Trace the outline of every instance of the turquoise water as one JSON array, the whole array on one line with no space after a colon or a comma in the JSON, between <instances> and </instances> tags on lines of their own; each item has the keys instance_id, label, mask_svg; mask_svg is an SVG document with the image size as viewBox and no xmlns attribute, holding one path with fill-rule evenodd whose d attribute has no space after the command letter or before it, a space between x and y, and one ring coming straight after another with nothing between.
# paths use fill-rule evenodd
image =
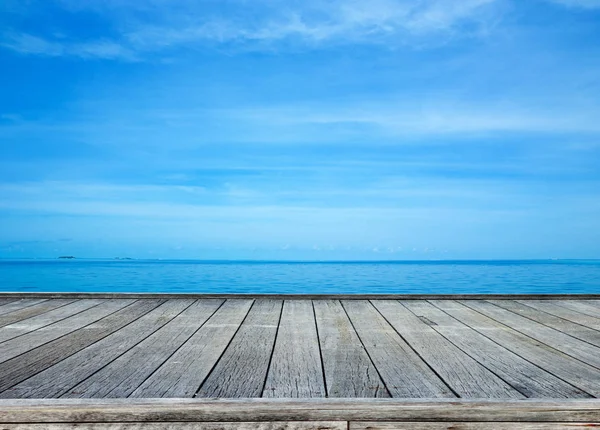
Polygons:
<instances>
[{"instance_id":1,"label":"turquoise water","mask_svg":"<svg viewBox=\"0 0 600 430\"><path fill-rule=\"evenodd\" d=\"M501 293L542 294L561 293L600 293L600 260L495 261L413 261L391 262L272 262L129 260L78 260L0 260L0 291L27 292L156 292L189 293L293 293L308 294L357 293L372 294L387 293L410 294Z\"/></svg>"}]
</instances>

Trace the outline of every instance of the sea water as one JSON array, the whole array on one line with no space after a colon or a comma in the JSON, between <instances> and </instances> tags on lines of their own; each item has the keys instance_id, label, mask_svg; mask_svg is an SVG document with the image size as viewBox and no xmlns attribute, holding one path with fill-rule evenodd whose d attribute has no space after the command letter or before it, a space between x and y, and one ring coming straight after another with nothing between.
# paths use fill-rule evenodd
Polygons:
<instances>
[{"instance_id":1,"label":"sea water","mask_svg":"<svg viewBox=\"0 0 600 430\"><path fill-rule=\"evenodd\" d=\"M123 292L164 293L225 293L330 294L513 294L600 293L600 260L479 261L307 262L249 261L130 260L0 260L0 291L9 292Z\"/></svg>"}]
</instances>

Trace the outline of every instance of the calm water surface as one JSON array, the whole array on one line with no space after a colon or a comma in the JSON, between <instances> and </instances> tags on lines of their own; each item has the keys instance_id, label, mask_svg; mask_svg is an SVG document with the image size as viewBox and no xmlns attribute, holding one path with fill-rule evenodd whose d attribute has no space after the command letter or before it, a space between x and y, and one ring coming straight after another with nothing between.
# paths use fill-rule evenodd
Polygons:
<instances>
[{"instance_id":1,"label":"calm water surface","mask_svg":"<svg viewBox=\"0 0 600 430\"><path fill-rule=\"evenodd\" d=\"M442 294L465 293L600 293L600 260L497 261L341 262L269 262L129 260L125 261L105 260L79 260L0 260L0 291L28 292L152 292L193 293L297 293L308 294L331 293L357 293Z\"/></svg>"}]
</instances>

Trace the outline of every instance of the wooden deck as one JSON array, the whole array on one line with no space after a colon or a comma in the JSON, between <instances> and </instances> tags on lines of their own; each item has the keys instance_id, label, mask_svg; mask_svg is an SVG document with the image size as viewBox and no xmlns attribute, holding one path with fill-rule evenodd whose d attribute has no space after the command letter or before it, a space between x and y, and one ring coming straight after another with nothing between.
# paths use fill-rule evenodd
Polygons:
<instances>
[{"instance_id":1,"label":"wooden deck","mask_svg":"<svg viewBox=\"0 0 600 430\"><path fill-rule=\"evenodd\" d=\"M564 421L579 425L600 422L600 366L600 299L550 299L546 297L493 296L485 299L469 297L373 299L344 296L314 298L185 296L143 296L59 295L22 298L6 294L0 297L0 400L0 428L72 428L48 423L89 422L76 428L135 428L133 421L171 422L167 428L188 429L191 421L221 421L220 427L203 424L205 428L277 428L368 429L418 428L414 421L440 421L440 428L476 428L480 421L505 421L491 428L509 428L510 422L521 422L517 428L564 428ZM222 421L252 421L247 427L227 427ZM260 427L256 422L275 421L278 426ZM119 408L127 412L128 419L114 417Z\"/></svg>"}]
</instances>

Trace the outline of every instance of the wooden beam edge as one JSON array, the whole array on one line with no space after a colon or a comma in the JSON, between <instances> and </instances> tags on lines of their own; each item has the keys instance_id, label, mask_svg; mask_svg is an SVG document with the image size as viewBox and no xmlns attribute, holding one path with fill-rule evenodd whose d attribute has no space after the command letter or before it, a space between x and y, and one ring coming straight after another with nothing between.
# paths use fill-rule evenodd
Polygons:
<instances>
[{"instance_id":1,"label":"wooden beam edge","mask_svg":"<svg viewBox=\"0 0 600 430\"><path fill-rule=\"evenodd\" d=\"M97 292L92 293L72 292L0 292L0 298L7 298L30 299L34 298L57 299L69 298L78 299L100 298L111 299L121 298L140 299L155 299L159 298L166 299L186 298L199 299L276 299L341 300L499 300L503 299L522 300L600 300L600 294L213 294L191 293L119 293Z\"/></svg>"},{"instance_id":2,"label":"wooden beam edge","mask_svg":"<svg viewBox=\"0 0 600 430\"><path fill-rule=\"evenodd\" d=\"M0 401L0 424L27 423L49 423L84 422L88 423L113 422L227 422L302 421L365 421L426 422L568 422L579 423L600 422L600 399L532 399L512 401L496 400L409 399L183 399L13 399Z\"/></svg>"}]
</instances>

